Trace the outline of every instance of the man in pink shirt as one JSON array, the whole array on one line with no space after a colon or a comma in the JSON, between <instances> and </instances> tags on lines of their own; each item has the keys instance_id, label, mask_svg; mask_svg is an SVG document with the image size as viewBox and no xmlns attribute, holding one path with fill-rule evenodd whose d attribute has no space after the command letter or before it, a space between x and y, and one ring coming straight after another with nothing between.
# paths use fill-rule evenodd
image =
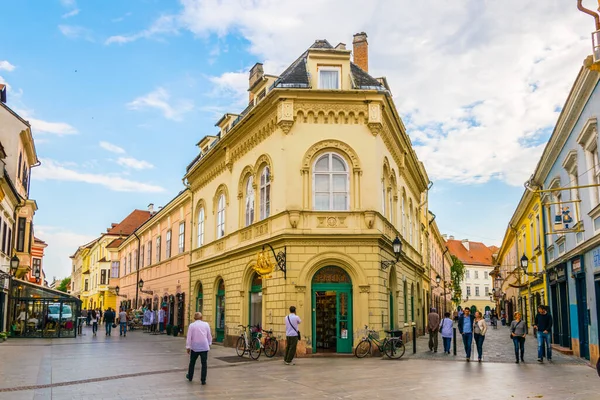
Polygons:
<instances>
[{"instance_id":1,"label":"man in pink shirt","mask_svg":"<svg viewBox=\"0 0 600 400\"><path fill-rule=\"evenodd\" d=\"M196 312L194 316L195 322L189 325L187 336L186 345L187 353L190 354L190 359L188 371L186 378L192 382L195 366L198 356L201 358L201 384L206 385L207 367L207 357L212 341L210 325L202 320L202 313Z\"/></svg>"}]
</instances>

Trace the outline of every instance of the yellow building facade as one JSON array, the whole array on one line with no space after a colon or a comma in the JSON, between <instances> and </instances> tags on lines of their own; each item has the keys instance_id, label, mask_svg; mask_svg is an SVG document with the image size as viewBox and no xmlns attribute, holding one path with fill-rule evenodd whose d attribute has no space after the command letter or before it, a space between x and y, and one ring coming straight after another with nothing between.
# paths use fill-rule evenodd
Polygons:
<instances>
[{"instance_id":1,"label":"yellow building facade","mask_svg":"<svg viewBox=\"0 0 600 400\"><path fill-rule=\"evenodd\" d=\"M198 143L201 152L188 167L185 177L191 191L193 236L190 266L190 291L197 301L192 311L202 311L217 340L229 345L234 344L240 332L239 325L259 325L285 340L284 318L293 304L302 320L299 352L350 352L365 333L364 326L380 331L392 328L408 331L413 324L422 332L425 322L428 282L424 249L426 228L422 222L426 209L426 196L429 180L411 145L384 78L375 79L368 75L366 34L357 34L354 39L354 64L343 43L334 47L324 40L317 41L280 76L264 75L261 63L252 68L249 81L250 105L241 115L227 114L218 122L219 134L207 137ZM261 276L255 270L259 253L278 266L270 273ZM402 253L397 264L391 243L397 236L402 240Z\"/></svg>"},{"instance_id":2,"label":"yellow building facade","mask_svg":"<svg viewBox=\"0 0 600 400\"><path fill-rule=\"evenodd\" d=\"M547 293L546 288L544 231L542 206L539 194L526 190L523 195L509 223L502 246L499 253L499 257L504 259L498 269L505 271L501 273L502 281L502 293L506 293L506 298L511 304L512 311L520 311L529 326L533 326L535 316L537 312L537 306L547 304ZM521 267L521 261L527 258L527 266L525 270Z\"/></svg>"}]
</instances>

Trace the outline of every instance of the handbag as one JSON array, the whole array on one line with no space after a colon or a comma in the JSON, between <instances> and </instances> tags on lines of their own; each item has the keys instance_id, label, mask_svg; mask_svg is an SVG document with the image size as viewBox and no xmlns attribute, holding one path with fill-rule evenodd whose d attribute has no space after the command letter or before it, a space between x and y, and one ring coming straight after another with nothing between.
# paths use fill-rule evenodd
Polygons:
<instances>
[{"instance_id":1,"label":"handbag","mask_svg":"<svg viewBox=\"0 0 600 400\"><path fill-rule=\"evenodd\" d=\"M295 332L297 333L298 338L299 342L301 339L301 335L298 329L297 329L293 326L289 317L289 314L287 318L290 325Z\"/></svg>"},{"instance_id":2,"label":"handbag","mask_svg":"<svg viewBox=\"0 0 600 400\"><path fill-rule=\"evenodd\" d=\"M116 328L118 326L114 323L112 323L112 328Z\"/></svg>"}]
</instances>

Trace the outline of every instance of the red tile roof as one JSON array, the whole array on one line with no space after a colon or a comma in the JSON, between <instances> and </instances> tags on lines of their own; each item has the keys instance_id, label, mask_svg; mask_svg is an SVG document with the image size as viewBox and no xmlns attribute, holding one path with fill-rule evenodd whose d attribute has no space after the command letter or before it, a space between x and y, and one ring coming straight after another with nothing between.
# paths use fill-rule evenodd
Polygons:
<instances>
[{"instance_id":1,"label":"red tile roof","mask_svg":"<svg viewBox=\"0 0 600 400\"><path fill-rule=\"evenodd\" d=\"M118 224L112 224L111 228L106 229L108 234L128 236L132 234L135 230L150 218L152 214L149 211L139 210L136 209Z\"/></svg>"},{"instance_id":2,"label":"red tile roof","mask_svg":"<svg viewBox=\"0 0 600 400\"><path fill-rule=\"evenodd\" d=\"M494 245L490 246L487 247L492 251L492 255L493 254L497 253L500 249L500 248Z\"/></svg>"},{"instance_id":3,"label":"red tile roof","mask_svg":"<svg viewBox=\"0 0 600 400\"><path fill-rule=\"evenodd\" d=\"M119 239L115 239L109 243L106 247L107 248L117 248L122 244L125 239L123 238L117 238Z\"/></svg>"},{"instance_id":4,"label":"red tile roof","mask_svg":"<svg viewBox=\"0 0 600 400\"><path fill-rule=\"evenodd\" d=\"M446 243L450 253L455 256L466 265L483 265L492 266L493 262L492 255L493 257L493 251L483 243L477 242L469 241L469 251L464 245L461 240L448 240Z\"/></svg>"}]
</instances>

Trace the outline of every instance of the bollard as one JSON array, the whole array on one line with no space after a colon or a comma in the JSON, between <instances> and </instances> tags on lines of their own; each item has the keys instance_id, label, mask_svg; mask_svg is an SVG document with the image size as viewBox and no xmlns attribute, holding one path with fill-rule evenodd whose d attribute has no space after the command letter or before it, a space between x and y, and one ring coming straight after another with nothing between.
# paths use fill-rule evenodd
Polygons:
<instances>
[{"instance_id":1,"label":"bollard","mask_svg":"<svg viewBox=\"0 0 600 400\"><path fill-rule=\"evenodd\" d=\"M456 339L457 341L456 327L453 327L453 355L456 356L457 352L457 348Z\"/></svg>"},{"instance_id":2,"label":"bollard","mask_svg":"<svg viewBox=\"0 0 600 400\"><path fill-rule=\"evenodd\" d=\"M413 354L417 353L416 352L416 326L413 325Z\"/></svg>"}]
</instances>

